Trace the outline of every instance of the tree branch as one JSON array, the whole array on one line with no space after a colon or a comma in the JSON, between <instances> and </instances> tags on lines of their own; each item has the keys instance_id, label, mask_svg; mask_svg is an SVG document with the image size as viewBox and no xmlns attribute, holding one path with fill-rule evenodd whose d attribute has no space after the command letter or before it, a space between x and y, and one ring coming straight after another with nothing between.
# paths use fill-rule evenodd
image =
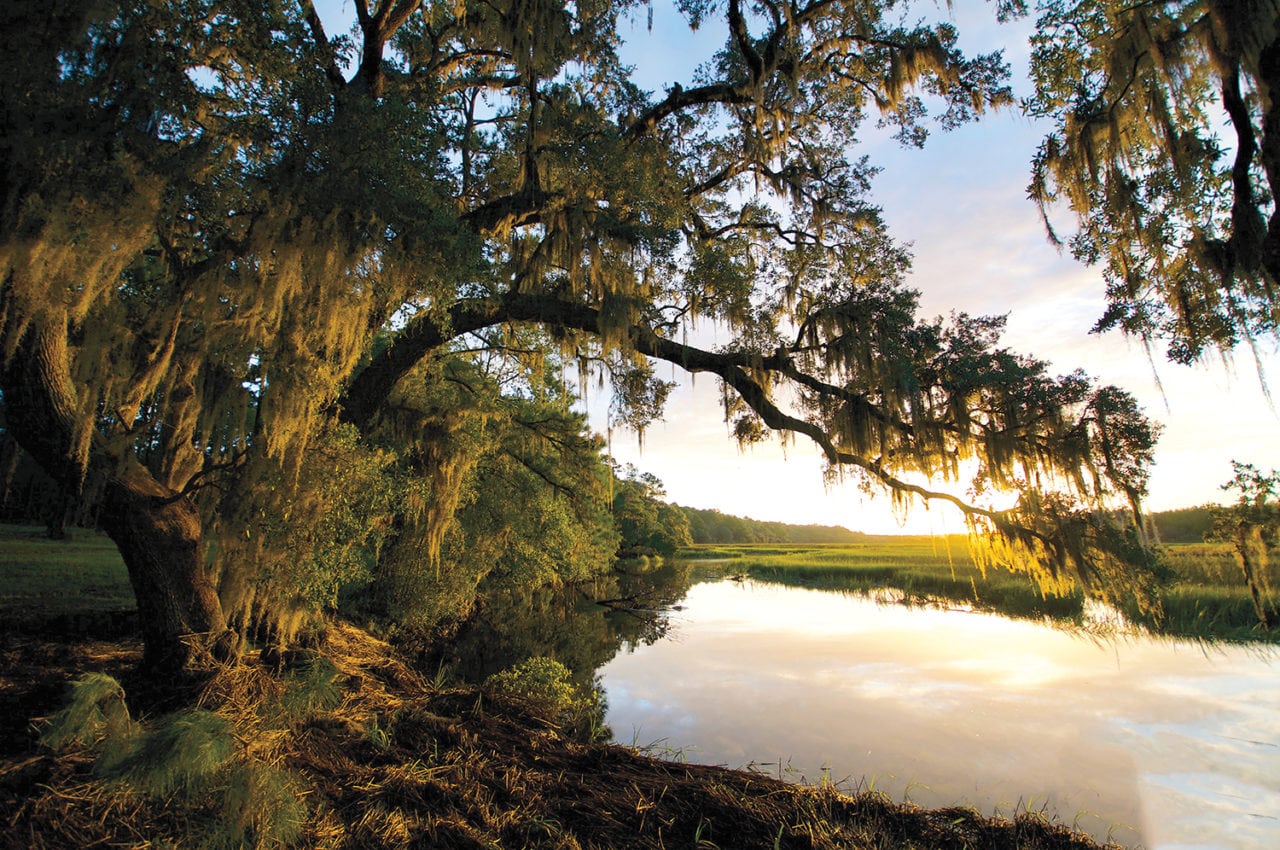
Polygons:
<instances>
[{"instance_id":1,"label":"tree branch","mask_svg":"<svg viewBox=\"0 0 1280 850\"><path fill-rule=\"evenodd\" d=\"M761 384L749 374L748 369L776 370L801 384L860 406L868 415L910 436L912 427L878 409L863 397L799 372L782 350L767 358L736 352L711 352L662 337L643 325L630 327L628 344L634 352L682 366L688 372L708 372L719 376L772 430L787 431L809 437L832 465L857 466L892 489L954 504L968 515L1000 521L999 513L978 507L949 494L931 490L897 479L878 462L841 450L821 426L786 413L775 404ZM425 313L414 318L387 349L354 377L340 403L340 416L364 430L374 425L378 410L400 378L409 372L417 363L458 336L504 322L529 322L598 334L601 328L600 312L595 308L546 296L510 293L500 297L457 302L442 319Z\"/></svg>"},{"instance_id":2,"label":"tree branch","mask_svg":"<svg viewBox=\"0 0 1280 850\"><path fill-rule=\"evenodd\" d=\"M325 60L325 73L336 89L346 87L346 81L337 63L337 58L312 0L301 0L301 7L315 43L316 50Z\"/></svg>"},{"instance_id":3,"label":"tree branch","mask_svg":"<svg viewBox=\"0 0 1280 850\"><path fill-rule=\"evenodd\" d=\"M728 105L746 105L754 102L754 98L747 88L726 83L721 83L685 89L678 85L672 88L665 99L641 114L623 133L626 139L635 140L650 132L667 117L692 107L717 104Z\"/></svg>"}]
</instances>

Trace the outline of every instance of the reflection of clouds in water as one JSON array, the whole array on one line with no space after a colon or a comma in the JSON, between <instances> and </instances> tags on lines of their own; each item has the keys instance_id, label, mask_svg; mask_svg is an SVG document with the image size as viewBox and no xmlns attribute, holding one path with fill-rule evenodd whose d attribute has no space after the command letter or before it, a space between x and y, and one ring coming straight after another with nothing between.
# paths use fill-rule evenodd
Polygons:
<instances>
[{"instance_id":1,"label":"reflection of clouds in water","mask_svg":"<svg viewBox=\"0 0 1280 850\"><path fill-rule=\"evenodd\" d=\"M936 668L939 673L958 674L1001 688L1036 689L1073 678L1077 675L1072 669L1049 658L1042 653L1030 652L1012 653L1006 652L997 659L984 658L960 659L950 661Z\"/></svg>"},{"instance_id":2,"label":"reflection of clouds in water","mask_svg":"<svg viewBox=\"0 0 1280 850\"><path fill-rule=\"evenodd\" d=\"M1140 778L1146 794L1158 801L1159 808L1178 814L1175 822L1154 818L1150 838L1153 844L1163 848L1206 847L1260 848L1275 847L1280 821L1273 813L1280 812L1280 792L1236 781L1217 773L1175 772L1143 774Z\"/></svg>"},{"instance_id":3,"label":"reflection of clouds in water","mask_svg":"<svg viewBox=\"0 0 1280 850\"><path fill-rule=\"evenodd\" d=\"M910 785L912 799L923 805L971 804L989 814L999 803L1007 813L1026 795L1097 835L1165 850L1182 842L1239 850L1280 845L1280 822L1256 816L1280 810L1280 748L1265 745L1280 740L1280 694L1275 687L1275 656L1135 639L1103 643L993 616L876 605L855 599L774 585L697 585L685 602L679 647L665 640L617 659L601 671L609 691L611 725L624 742L634 727L694 760L736 765L782 761L804 775L817 778L825 765L839 778L878 777L878 787L899 799Z\"/></svg>"},{"instance_id":4,"label":"reflection of clouds in water","mask_svg":"<svg viewBox=\"0 0 1280 850\"><path fill-rule=\"evenodd\" d=\"M932 714L952 712L983 689L971 683L952 681L922 679L913 675L902 665L883 662L858 665L840 670L826 671L810 679L822 687L840 688L853 698L906 704L896 709Z\"/></svg>"}]
</instances>

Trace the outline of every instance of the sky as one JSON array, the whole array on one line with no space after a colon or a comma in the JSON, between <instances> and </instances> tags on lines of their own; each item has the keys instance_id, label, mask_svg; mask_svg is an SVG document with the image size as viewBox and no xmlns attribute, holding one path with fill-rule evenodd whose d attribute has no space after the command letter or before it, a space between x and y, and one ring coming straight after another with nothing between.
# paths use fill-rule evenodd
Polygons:
<instances>
[{"instance_id":1,"label":"sky","mask_svg":"<svg viewBox=\"0 0 1280 850\"><path fill-rule=\"evenodd\" d=\"M1011 110L950 132L933 134L923 150L907 149L867 131L862 149L883 169L871 193L896 237L913 245L914 265L909 284L920 291L924 316L947 315L953 310L979 315L1008 314L1007 346L1049 362L1057 375L1081 368L1099 380L1126 388L1164 428L1156 453L1147 506L1162 510L1226 500L1219 486L1230 477L1232 459L1280 469L1280 418L1263 390L1253 354L1247 350L1192 368L1167 363L1158 349L1153 363L1141 344L1114 334L1088 334L1105 307L1101 272L1082 266L1048 243L1035 205L1026 198L1031 157L1045 129ZM706 376L696 380L674 367L662 377L680 382L670 399L665 419L647 429L642 441L631 431L612 429L609 450L620 463L631 463L663 480L670 501L764 520L837 525L872 533L950 533L964 531L960 515L947 507L916 508L906 518L895 514L886 494L868 494L851 484L827 486L816 448L800 441L784 448L776 439L741 452L723 422L716 379ZM660 93L671 82L688 83L695 63L711 55L722 37L711 28L693 35L664 0L655 0L652 31L642 11L627 34L624 59L637 65L638 84ZM967 2L946 13L960 28L962 49L983 52L1003 46L1013 70L1015 88L1026 92L1027 26L996 25L990 4ZM1268 378L1280 381L1280 355L1273 344L1263 343L1261 361ZM595 428L607 429L607 398L592 395L586 403ZM700 345L728 339L704 331Z\"/></svg>"}]
</instances>

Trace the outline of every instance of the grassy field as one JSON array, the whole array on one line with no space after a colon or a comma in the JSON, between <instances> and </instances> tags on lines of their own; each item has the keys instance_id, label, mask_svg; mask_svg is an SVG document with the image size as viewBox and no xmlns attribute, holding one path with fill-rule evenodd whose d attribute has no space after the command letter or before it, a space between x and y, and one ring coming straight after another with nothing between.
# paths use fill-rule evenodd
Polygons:
<instances>
[{"instance_id":1,"label":"grassy field","mask_svg":"<svg viewBox=\"0 0 1280 850\"><path fill-rule=\"evenodd\" d=\"M1064 596L1045 595L1031 576L997 568L980 571L970 554L967 538L958 534L948 538L920 536L876 536L859 543L821 546L751 545L696 546L685 554L732 574L770 582L871 595L892 591L908 603L965 605L1010 616L1037 619L1048 617L1065 624L1082 624L1084 617L1084 597L1078 588ZM1199 639L1280 642L1280 634L1261 630L1230 545L1197 543L1166 546L1161 554L1165 580L1160 589L1164 617L1141 622L1154 633ZM1280 587L1277 558L1272 560L1268 586Z\"/></svg>"},{"instance_id":2,"label":"grassy field","mask_svg":"<svg viewBox=\"0 0 1280 850\"><path fill-rule=\"evenodd\" d=\"M24 624L56 618L73 618L135 609L134 594L123 562L114 544L103 535L79 529L73 531L70 539L59 541L47 539L45 527L0 525L0 618L9 623Z\"/></svg>"}]
</instances>

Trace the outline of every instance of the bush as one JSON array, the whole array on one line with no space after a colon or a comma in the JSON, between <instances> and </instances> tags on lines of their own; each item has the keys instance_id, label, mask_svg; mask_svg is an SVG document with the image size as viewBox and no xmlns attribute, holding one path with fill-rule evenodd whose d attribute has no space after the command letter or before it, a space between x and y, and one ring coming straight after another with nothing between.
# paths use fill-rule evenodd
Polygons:
<instances>
[{"instance_id":1,"label":"bush","mask_svg":"<svg viewBox=\"0 0 1280 850\"><path fill-rule=\"evenodd\" d=\"M554 659L546 657L534 657L491 676L484 682L484 687L493 694L520 702L534 715L559 726L572 737L592 741L609 736L603 724L604 705L599 689L580 687L574 683L569 669Z\"/></svg>"}]
</instances>

